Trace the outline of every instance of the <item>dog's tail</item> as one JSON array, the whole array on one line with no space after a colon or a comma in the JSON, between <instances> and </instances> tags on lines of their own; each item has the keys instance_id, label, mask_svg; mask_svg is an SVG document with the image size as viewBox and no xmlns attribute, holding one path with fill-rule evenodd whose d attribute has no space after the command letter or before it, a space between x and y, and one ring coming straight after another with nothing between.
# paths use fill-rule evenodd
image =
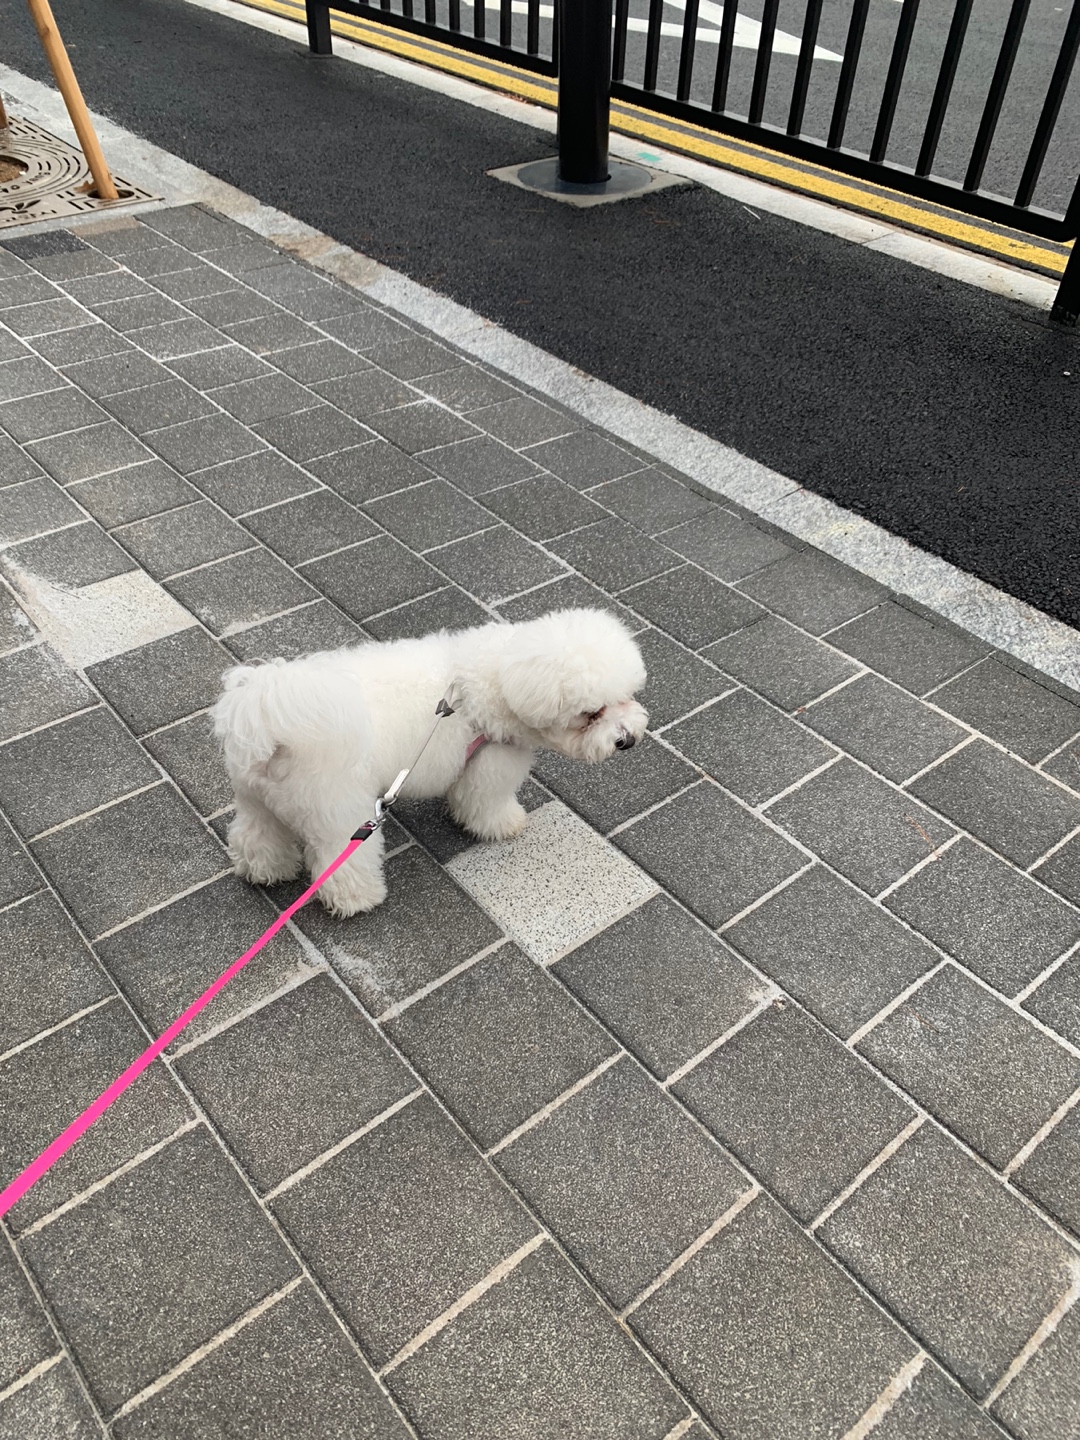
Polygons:
<instances>
[{"instance_id":1,"label":"dog's tail","mask_svg":"<svg viewBox=\"0 0 1080 1440\"><path fill-rule=\"evenodd\" d=\"M222 678L223 690L211 712L215 734L221 745L227 767L231 774L238 775L266 765L282 740L282 709L294 684L282 660L265 664L234 666Z\"/></svg>"}]
</instances>

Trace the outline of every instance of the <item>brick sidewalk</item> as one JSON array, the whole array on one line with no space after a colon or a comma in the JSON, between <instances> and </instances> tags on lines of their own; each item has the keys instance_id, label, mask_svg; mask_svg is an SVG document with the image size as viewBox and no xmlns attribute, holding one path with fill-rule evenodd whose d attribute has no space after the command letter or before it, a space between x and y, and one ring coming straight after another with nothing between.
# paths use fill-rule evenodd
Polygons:
<instances>
[{"instance_id":1,"label":"brick sidewalk","mask_svg":"<svg viewBox=\"0 0 1080 1440\"><path fill-rule=\"evenodd\" d=\"M608 605L642 633L653 738L596 771L544 757L526 791L531 826L514 845L474 846L431 805L403 805L388 830L390 900L375 915L337 922L312 905L13 1212L0 1248L0 1435L4 1440L422 1436L426 1440L859 1440L1071 1440L1080 1428L1080 1107L1080 751L1080 699L760 523L210 213L189 206L6 240L0 252L0 620L0 908L0 1185L17 1171L267 925L296 889L262 895L232 878L222 844L229 796L205 714L227 664L582 604Z\"/></svg>"}]
</instances>

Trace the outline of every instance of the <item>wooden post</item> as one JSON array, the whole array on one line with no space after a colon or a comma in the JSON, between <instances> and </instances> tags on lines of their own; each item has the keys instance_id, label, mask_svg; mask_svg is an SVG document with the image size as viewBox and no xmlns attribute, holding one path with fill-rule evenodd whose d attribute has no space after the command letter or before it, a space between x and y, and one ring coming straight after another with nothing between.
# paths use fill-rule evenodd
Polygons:
<instances>
[{"instance_id":1,"label":"wooden post","mask_svg":"<svg viewBox=\"0 0 1080 1440\"><path fill-rule=\"evenodd\" d=\"M0 97L0 129L5 129L8 125L8 119L2 97Z\"/></svg>"},{"instance_id":2,"label":"wooden post","mask_svg":"<svg viewBox=\"0 0 1080 1440\"><path fill-rule=\"evenodd\" d=\"M87 108L51 11L49 0L28 0L30 11L51 68L92 175L98 197L103 200L117 200L118 195L90 118Z\"/></svg>"}]
</instances>

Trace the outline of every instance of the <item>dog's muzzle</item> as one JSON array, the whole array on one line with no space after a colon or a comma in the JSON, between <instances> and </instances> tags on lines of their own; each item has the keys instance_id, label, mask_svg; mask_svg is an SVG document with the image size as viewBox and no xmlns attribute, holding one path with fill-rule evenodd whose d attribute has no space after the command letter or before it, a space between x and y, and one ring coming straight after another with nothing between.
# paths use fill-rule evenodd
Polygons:
<instances>
[{"instance_id":1,"label":"dog's muzzle","mask_svg":"<svg viewBox=\"0 0 1080 1440\"><path fill-rule=\"evenodd\" d=\"M615 742L615 748L618 750L628 750L634 747L636 743L636 738L631 732L621 729L619 735Z\"/></svg>"}]
</instances>

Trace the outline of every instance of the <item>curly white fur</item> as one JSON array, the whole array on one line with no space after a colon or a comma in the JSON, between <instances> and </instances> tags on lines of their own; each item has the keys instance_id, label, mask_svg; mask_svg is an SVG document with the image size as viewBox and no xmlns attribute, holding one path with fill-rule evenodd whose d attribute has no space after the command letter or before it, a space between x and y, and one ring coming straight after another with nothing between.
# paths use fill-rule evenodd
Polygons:
<instances>
[{"instance_id":1,"label":"curly white fur","mask_svg":"<svg viewBox=\"0 0 1080 1440\"><path fill-rule=\"evenodd\" d=\"M321 653L288 662L236 667L228 672L212 715L235 793L236 814L229 830L229 851L239 874L261 885L294 878L302 863L314 877L330 865L397 775L414 757L431 725L439 699L454 689L457 712L442 722L401 793L407 797L446 796L454 819L484 841L510 839L522 831L527 817L516 796L540 747L588 762L600 762L618 748L628 748L645 732L647 713L633 698L647 678L638 647L624 625L607 611L563 610L515 626L495 623L463 631ZM375 908L385 897L381 834L376 833L325 883L318 895L329 911L344 916ZM480 734L492 741L465 763L469 744Z\"/></svg>"}]
</instances>

